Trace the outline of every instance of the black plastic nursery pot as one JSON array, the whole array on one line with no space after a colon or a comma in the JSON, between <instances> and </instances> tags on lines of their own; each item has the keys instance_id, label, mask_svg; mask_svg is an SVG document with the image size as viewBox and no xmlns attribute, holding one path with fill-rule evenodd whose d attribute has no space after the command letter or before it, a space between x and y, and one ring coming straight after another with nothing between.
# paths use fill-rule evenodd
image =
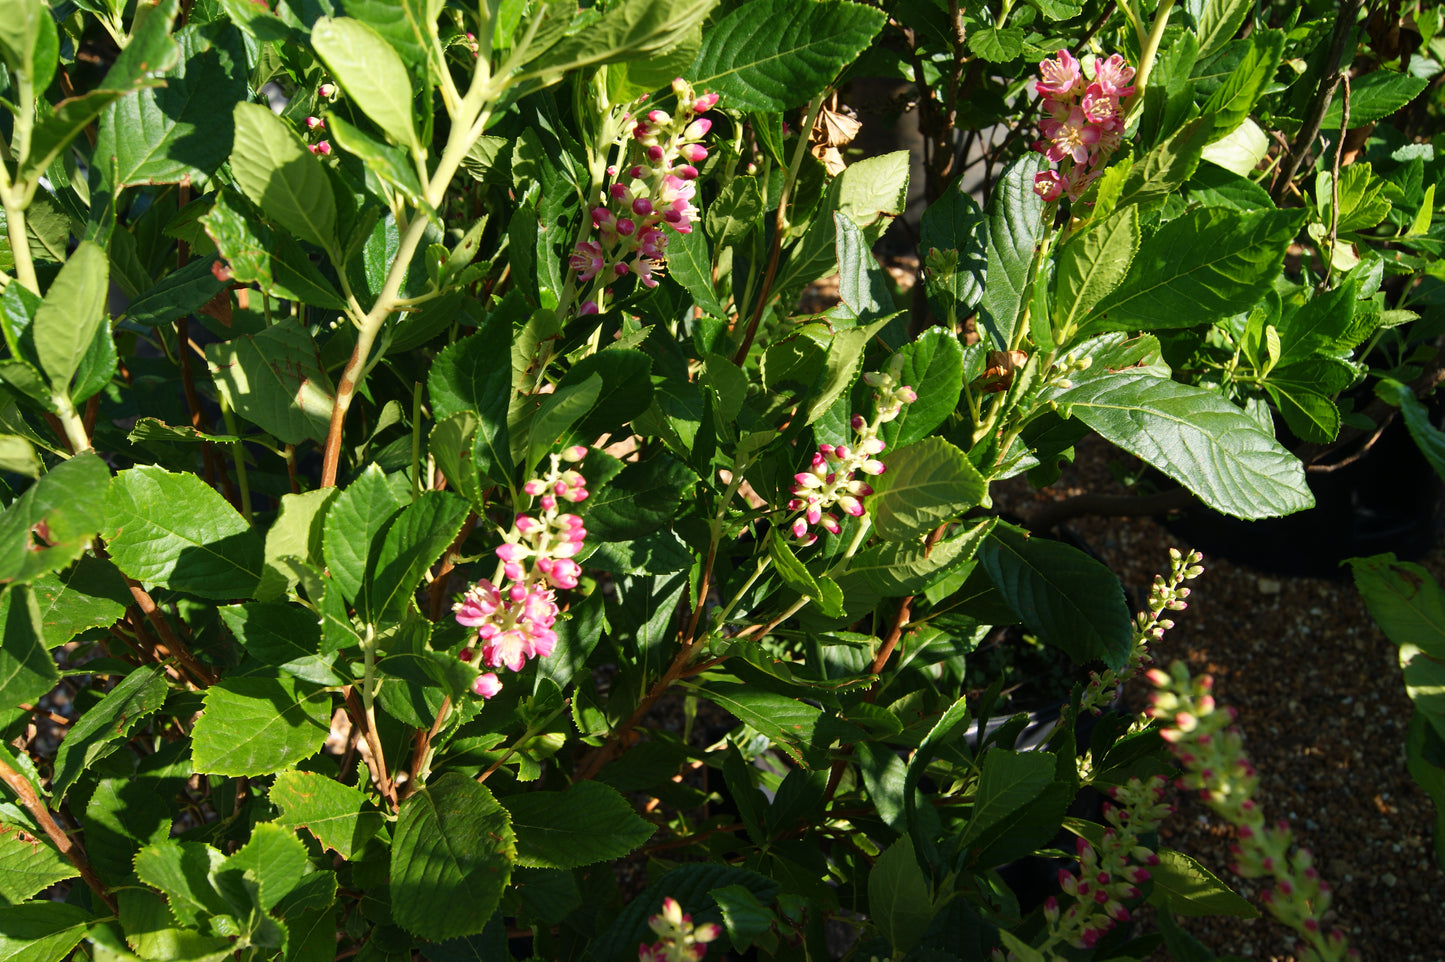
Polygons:
<instances>
[{"instance_id":1,"label":"black plastic nursery pot","mask_svg":"<svg viewBox=\"0 0 1445 962\"><path fill-rule=\"evenodd\" d=\"M1183 541L1210 556L1221 556L1266 572L1288 576L1345 577L1340 565L1346 558L1392 552L1402 559L1419 559L1437 543L1445 516L1445 486L1419 451L1402 422L1396 418L1363 455L1335 469L1310 471L1306 477L1317 502L1314 508L1285 517L1248 522L1222 515L1198 504L1169 515L1163 523Z\"/></svg>"}]
</instances>

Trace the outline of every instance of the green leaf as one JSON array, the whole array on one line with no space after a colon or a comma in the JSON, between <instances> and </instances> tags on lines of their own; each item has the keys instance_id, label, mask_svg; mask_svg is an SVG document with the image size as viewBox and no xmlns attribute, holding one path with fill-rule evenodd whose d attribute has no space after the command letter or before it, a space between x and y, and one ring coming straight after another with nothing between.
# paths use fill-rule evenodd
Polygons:
<instances>
[{"instance_id":1,"label":"green leaf","mask_svg":"<svg viewBox=\"0 0 1445 962\"><path fill-rule=\"evenodd\" d=\"M1029 153L1006 169L995 188L988 207L988 239L986 281L980 304L980 320L997 350L1008 350L1027 301L1035 250L1044 234L1043 200L1034 190L1034 176L1048 166L1043 156Z\"/></svg>"},{"instance_id":2,"label":"green leaf","mask_svg":"<svg viewBox=\"0 0 1445 962\"><path fill-rule=\"evenodd\" d=\"M893 842L878 858L868 875L868 914L879 931L897 953L906 953L921 939L934 910L931 887L919 864L910 838L906 834Z\"/></svg>"},{"instance_id":3,"label":"green leaf","mask_svg":"<svg viewBox=\"0 0 1445 962\"><path fill-rule=\"evenodd\" d=\"M98 118L104 109L119 98L165 82L157 75L170 70L178 60L179 49L169 35L177 16L181 0L161 0L148 8L145 18L137 17L128 42L95 90L60 102L51 114L42 118L34 128L28 153L19 166L17 179L34 180L47 171L73 139Z\"/></svg>"},{"instance_id":4,"label":"green leaf","mask_svg":"<svg viewBox=\"0 0 1445 962\"><path fill-rule=\"evenodd\" d=\"M919 387L918 401L904 405L901 413L885 424L878 434L892 448L898 448L923 439L953 412L964 389L964 350L952 333L942 328L930 328L910 344L906 344L898 351L903 358L903 368L899 372L899 382Z\"/></svg>"},{"instance_id":5,"label":"green leaf","mask_svg":"<svg viewBox=\"0 0 1445 962\"><path fill-rule=\"evenodd\" d=\"M270 295L288 300L295 300L329 310L344 310L345 304L330 283L312 264L296 242L283 234L273 235L270 229L250 213L248 204L226 190L218 194L211 210L198 219L230 267L233 280L239 283L257 283Z\"/></svg>"},{"instance_id":6,"label":"green leaf","mask_svg":"<svg viewBox=\"0 0 1445 962\"><path fill-rule=\"evenodd\" d=\"M58 802L89 767L122 747L135 728L163 705L169 690L164 671L154 665L134 669L96 704L88 709L67 732L56 755L52 780L52 795Z\"/></svg>"},{"instance_id":7,"label":"green leaf","mask_svg":"<svg viewBox=\"0 0 1445 962\"><path fill-rule=\"evenodd\" d=\"M286 769L319 751L328 734L332 699L328 692L300 686L288 677L275 678L228 678L206 690L203 713L193 728L194 762L197 772L236 776L264 775Z\"/></svg>"},{"instance_id":8,"label":"green leaf","mask_svg":"<svg viewBox=\"0 0 1445 962\"><path fill-rule=\"evenodd\" d=\"M1156 330L1193 326L1247 310L1258 301L1272 279L1278 274L1287 249L1301 225L1301 213L1296 210L1243 212L1222 207L1193 210L1166 224L1140 249L1122 285L1097 308L1089 330Z\"/></svg>"},{"instance_id":9,"label":"green leaf","mask_svg":"<svg viewBox=\"0 0 1445 962\"><path fill-rule=\"evenodd\" d=\"M516 859L516 843L508 814L487 788L466 774L446 773L405 800L395 828L391 852L391 910L398 926L431 942L481 933L498 907Z\"/></svg>"},{"instance_id":10,"label":"green leaf","mask_svg":"<svg viewBox=\"0 0 1445 962\"><path fill-rule=\"evenodd\" d=\"M271 911L294 889L310 868L306 848L291 829L272 822L261 822L253 827L248 842L227 859L218 875L224 884L226 874L234 872L238 874L252 873L259 887L261 908Z\"/></svg>"},{"instance_id":11,"label":"green leaf","mask_svg":"<svg viewBox=\"0 0 1445 962\"><path fill-rule=\"evenodd\" d=\"M1131 205L1115 213L1081 236L1075 236L1062 248L1055 280L1054 329L1060 342L1064 342L1096 305L1122 282L1128 272L1140 243L1139 206Z\"/></svg>"},{"instance_id":12,"label":"green leaf","mask_svg":"<svg viewBox=\"0 0 1445 962\"><path fill-rule=\"evenodd\" d=\"M705 31L703 46L689 71L685 72L697 89L718 92L726 109L776 112L800 105L827 87L842 69L854 61L878 33L884 22L883 12L840 0L755 0L733 10Z\"/></svg>"},{"instance_id":13,"label":"green leaf","mask_svg":"<svg viewBox=\"0 0 1445 962\"><path fill-rule=\"evenodd\" d=\"M264 552L264 568L254 598L259 601L275 601L283 599L300 581L294 570L284 559L293 558L320 566L323 562L322 541L324 512L338 492L334 487L296 494L288 493L281 496L279 512L266 533Z\"/></svg>"},{"instance_id":14,"label":"green leaf","mask_svg":"<svg viewBox=\"0 0 1445 962\"><path fill-rule=\"evenodd\" d=\"M1427 78L1398 73L1382 68L1377 68L1351 81L1350 112L1349 124L1353 128L1362 127L1393 114L1418 96L1429 84ZM1343 95L1337 90L1321 122L1321 130L1337 134L1343 117Z\"/></svg>"},{"instance_id":15,"label":"green leaf","mask_svg":"<svg viewBox=\"0 0 1445 962\"><path fill-rule=\"evenodd\" d=\"M682 0L678 2L662 2L658 0L625 0L609 7L603 15L584 29L559 41L526 67L524 76L553 78L565 72L592 65L644 59L666 52L688 39L711 11L717 0Z\"/></svg>"},{"instance_id":16,"label":"green leaf","mask_svg":"<svg viewBox=\"0 0 1445 962\"><path fill-rule=\"evenodd\" d=\"M395 189L413 205L430 211L411 159L403 149L393 146L352 125L333 110L326 114L326 128L331 138L343 149L359 158L369 170Z\"/></svg>"},{"instance_id":17,"label":"green leaf","mask_svg":"<svg viewBox=\"0 0 1445 962\"><path fill-rule=\"evenodd\" d=\"M56 882L76 877L79 871L45 838L29 835L23 826L0 821L0 905L18 903L30 898ZM6 931L0 926L0 939Z\"/></svg>"},{"instance_id":18,"label":"green leaf","mask_svg":"<svg viewBox=\"0 0 1445 962\"><path fill-rule=\"evenodd\" d=\"M1445 592L1425 568L1412 563L1397 561L1392 553L1364 558L1349 559L1356 586L1366 603L1368 610L1388 639L1398 647L1407 694L1441 737L1445 739Z\"/></svg>"},{"instance_id":19,"label":"green leaf","mask_svg":"<svg viewBox=\"0 0 1445 962\"><path fill-rule=\"evenodd\" d=\"M508 484L512 470L508 424L508 410L514 393L511 366L511 325L500 311L490 314L476 333L455 343L438 354L428 376L428 390L435 417L439 422L455 413L468 410L476 413L480 420L471 455L475 471L499 484Z\"/></svg>"},{"instance_id":20,"label":"green leaf","mask_svg":"<svg viewBox=\"0 0 1445 962\"><path fill-rule=\"evenodd\" d=\"M120 574L110 562L87 553L63 573L46 573L32 583L47 645L53 648L66 642L87 628L108 626L118 620L133 600Z\"/></svg>"},{"instance_id":21,"label":"green leaf","mask_svg":"<svg viewBox=\"0 0 1445 962\"><path fill-rule=\"evenodd\" d=\"M565 426L554 428L562 422L545 421L540 411L534 423L529 468L537 464L539 459L569 438L588 445L602 434L617 430L647 409L652 399L651 361L646 354L636 350L613 348L587 357L575 364L557 384L556 394L573 387L581 387L595 377L600 381L598 392L580 415L570 418ZM548 409L544 401L543 412Z\"/></svg>"},{"instance_id":22,"label":"green leaf","mask_svg":"<svg viewBox=\"0 0 1445 962\"><path fill-rule=\"evenodd\" d=\"M769 547L769 554L773 561L775 570L785 585L819 604L827 616L834 617L841 615L841 593L836 583L826 576L813 576L797 557L782 537L773 537Z\"/></svg>"},{"instance_id":23,"label":"green leaf","mask_svg":"<svg viewBox=\"0 0 1445 962\"><path fill-rule=\"evenodd\" d=\"M1194 174L1212 131L1212 117L1198 117L1189 122L1167 140L1140 158L1129 170L1125 178L1116 206L1120 208L1134 204L1147 204L1171 195Z\"/></svg>"},{"instance_id":24,"label":"green leaf","mask_svg":"<svg viewBox=\"0 0 1445 962\"><path fill-rule=\"evenodd\" d=\"M709 684L700 694L764 735L798 762L814 769L822 765L827 744L816 744L821 710L801 701L746 685L718 682Z\"/></svg>"},{"instance_id":25,"label":"green leaf","mask_svg":"<svg viewBox=\"0 0 1445 962\"><path fill-rule=\"evenodd\" d=\"M1410 388L1390 378L1382 378L1376 388L1377 395L1387 403L1400 409L1410 435L1427 461L1441 477L1445 479L1445 433L1434 426L1429 411Z\"/></svg>"},{"instance_id":26,"label":"green leaf","mask_svg":"<svg viewBox=\"0 0 1445 962\"><path fill-rule=\"evenodd\" d=\"M1200 59L1210 56L1232 40L1255 5L1250 0L1203 0L1194 16L1199 47Z\"/></svg>"},{"instance_id":27,"label":"green leaf","mask_svg":"<svg viewBox=\"0 0 1445 962\"><path fill-rule=\"evenodd\" d=\"M1272 375L1262 386L1283 417L1291 432L1305 442L1323 444L1335 440L1341 427L1341 411L1334 401L1305 384L1293 383L1284 377Z\"/></svg>"},{"instance_id":28,"label":"green leaf","mask_svg":"<svg viewBox=\"0 0 1445 962\"><path fill-rule=\"evenodd\" d=\"M29 582L45 572L63 569L83 554L104 523L107 491L111 483L109 468L96 454L87 452L61 463L42 476L0 514L0 583ZM43 541L36 541L36 535L42 535Z\"/></svg>"},{"instance_id":29,"label":"green leaf","mask_svg":"<svg viewBox=\"0 0 1445 962\"><path fill-rule=\"evenodd\" d=\"M865 236L870 243L876 240L891 217L902 214L907 204L910 158L908 150L899 150L851 163L837 179L838 191L837 209L865 231Z\"/></svg>"},{"instance_id":30,"label":"green leaf","mask_svg":"<svg viewBox=\"0 0 1445 962\"><path fill-rule=\"evenodd\" d=\"M1157 852L1159 863L1149 870L1153 888L1148 900L1151 904L1167 906L1173 914L1192 917L1226 915L1249 919L1258 917L1259 913L1252 904L1233 891L1194 859L1182 853L1161 847Z\"/></svg>"},{"instance_id":31,"label":"green leaf","mask_svg":"<svg viewBox=\"0 0 1445 962\"><path fill-rule=\"evenodd\" d=\"M399 620L411 604L414 592L425 573L456 537L470 510L470 502L448 492L427 491L411 504L405 507L386 529L377 557L369 591L363 594L364 602L358 605L360 616L373 623L382 624Z\"/></svg>"},{"instance_id":32,"label":"green leaf","mask_svg":"<svg viewBox=\"0 0 1445 962\"><path fill-rule=\"evenodd\" d=\"M397 52L378 32L362 21L347 17L321 17L312 27L311 42L314 49L349 98L395 142L419 151L420 144L412 117L412 86L406 68Z\"/></svg>"},{"instance_id":33,"label":"green leaf","mask_svg":"<svg viewBox=\"0 0 1445 962\"><path fill-rule=\"evenodd\" d=\"M289 317L255 334L207 345L205 352L216 382L227 404L244 418L287 444L300 444L308 440L323 442L327 437L334 400L333 389L313 339L297 318Z\"/></svg>"},{"instance_id":34,"label":"green leaf","mask_svg":"<svg viewBox=\"0 0 1445 962\"><path fill-rule=\"evenodd\" d=\"M85 935L88 923L92 920L92 915L79 907L59 902L26 902L18 905L0 906L0 959L4 962L59 962L67 957Z\"/></svg>"},{"instance_id":35,"label":"green leaf","mask_svg":"<svg viewBox=\"0 0 1445 962\"><path fill-rule=\"evenodd\" d=\"M164 278L147 292L130 303L123 316L134 323L152 327L168 323L197 311L227 287L217 278L213 269L218 262L215 257L203 257L192 261Z\"/></svg>"},{"instance_id":36,"label":"green leaf","mask_svg":"<svg viewBox=\"0 0 1445 962\"><path fill-rule=\"evenodd\" d=\"M369 577L384 527L402 507L402 502L392 491L380 467L373 462L339 495L326 512L323 530L323 556L331 577L348 601L357 599Z\"/></svg>"},{"instance_id":37,"label":"green leaf","mask_svg":"<svg viewBox=\"0 0 1445 962\"><path fill-rule=\"evenodd\" d=\"M776 917L752 892L740 885L730 885L713 889L708 893L718 904L729 939L735 951L743 952L767 933L777 921Z\"/></svg>"},{"instance_id":38,"label":"green leaf","mask_svg":"<svg viewBox=\"0 0 1445 962\"><path fill-rule=\"evenodd\" d=\"M859 318L869 320L894 313L888 278L869 248L869 244L864 232L846 213L839 211L832 214L835 225L835 246L840 275L838 293L845 305ZM851 359L855 367L861 360L861 355L854 355Z\"/></svg>"},{"instance_id":39,"label":"green leaf","mask_svg":"<svg viewBox=\"0 0 1445 962\"><path fill-rule=\"evenodd\" d=\"M717 251L743 240L760 221L764 208L764 200L756 176L740 175L732 179L708 206L705 219L707 234Z\"/></svg>"},{"instance_id":40,"label":"green leaf","mask_svg":"<svg viewBox=\"0 0 1445 962\"><path fill-rule=\"evenodd\" d=\"M178 926L164 897L148 889L128 888L117 893L119 923L126 933L128 943L142 959L184 959L188 962L221 962L226 958L231 941L227 938L203 935L195 930ZM105 957L96 952L97 958Z\"/></svg>"},{"instance_id":41,"label":"green leaf","mask_svg":"<svg viewBox=\"0 0 1445 962\"><path fill-rule=\"evenodd\" d=\"M357 789L320 774L290 769L279 774L269 794L270 801L281 809L280 823L289 827L305 828L324 846L348 860L364 849L368 841L380 831L385 821L383 814L371 808L364 795Z\"/></svg>"},{"instance_id":42,"label":"green leaf","mask_svg":"<svg viewBox=\"0 0 1445 962\"><path fill-rule=\"evenodd\" d=\"M140 848L134 859L134 868L139 879L167 895L172 914L181 924L198 927L207 916L226 915L232 911L214 885L213 874L225 861L223 854L212 846L199 842L164 838Z\"/></svg>"},{"instance_id":43,"label":"green leaf","mask_svg":"<svg viewBox=\"0 0 1445 962\"><path fill-rule=\"evenodd\" d=\"M1351 164L1340 171L1338 222L1335 227L1340 234L1368 229L1377 225L1389 214L1392 205L1386 196L1386 181L1375 176L1371 163ZM1328 171L1321 171L1316 180L1316 194L1322 222L1329 223L1333 204L1332 173Z\"/></svg>"},{"instance_id":44,"label":"green leaf","mask_svg":"<svg viewBox=\"0 0 1445 962\"><path fill-rule=\"evenodd\" d=\"M984 753L982 772L975 795L974 805L960 844L965 846L984 837L990 829L1033 801L1053 780L1057 760L1050 753L1037 751L1021 752L994 748Z\"/></svg>"},{"instance_id":45,"label":"green leaf","mask_svg":"<svg viewBox=\"0 0 1445 962\"><path fill-rule=\"evenodd\" d=\"M660 912L665 897L677 899L684 912L696 917L714 905L712 893L723 888L736 885L751 893L761 903L768 906L778 897L779 884L771 878L749 870L715 863L684 864L667 872L650 884L644 892L631 900L616 916L613 922L591 945L591 957L600 962L630 962L638 953L638 943L653 941L656 937L648 926L648 918Z\"/></svg>"},{"instance_id":46,"label":"green leaf","mask_svg":"<svg viewBox=\"0 0 1445 962\"><path fill-rule=\"evenodd\" d=\"M930 437L885 455L886 472L874 480L875 493L866 499L865 506L879 535L891 541L911 541L919 539L942 523L952 520L985 500L988 485L964 453L940 437Z\"/></svg>"},{"instance_id":47,"label":"green leaf","mask_svg":"<svg viewBox=\"0 0 1445 962\"><path fill-rule=\"evenodd\" d=\"M83 240L62 268L35 314L31 335L39 362L57 393L68 393L70 382L89 346L106 320L105 303L108 286L109 260L104 250L94 243Z\"/></svg>"},{"instance_id":48,"label":"green leaf","mask_svg":"<svg viewBox=\"0 0 1445 962\"><path fill-rule=\"evenodd\" d=\"M329 179L321 161L308 150L286 124L261 104L240 102L234 108L235 138L231 156L231 168L237 186L270 219L299 238L327 250L336 247L336 204Z\"/></svg>"},{"instance_id":49,"label":"green leaf","mask_svg":"<svg viewBox=\"0 0 1445 962\"><path fill-rule=\"evenodd\" d=\"M36 702L59 683L60 675L47 650L41 627L39 610L33 593L27 585L15 584L0 594L0 704L8 706Z\"/></svg>"},{"instance_id":50,"label":"green leaf","mask_svg":"<svg viewBox=\"0 0 1445 962\"><path fill-rule=\"evenodd\" d=\"M977 554L991 581L1027 629L1040 635L1046 642L1068 653L1077 664L1100 658L1115 671L1122 668L1132 647L1132 618L1118 578L1101 563L1068 544L1029 536L1019 528L1000 524Z\"/></svg>"},{"instance_id":51,"label":"green leaf","mask_svg":"<svg viewBox=\"0 0 1445 962\"><path fill-rule=\"evenodd\" d=\"M340 685L345 682L334 670L334 657L320 656L321 628L315 612L299 605L274 602L251 602L217 609L221 619L247 653L263 664L275 667L286 674L310 683L322 685Z\"/></svg>"},{"instance_id":52,"label":"green leaf","mask_svg":"<svg viewBox=\"0 0 1445 962\"><path fill-rule=\"evenodd\" d=\"M14 473L34 479L40 476L42 466L33 446L28 439L14 435L0 435L0 472Z\"/></svg>"},{"instance_id":53,"label":"green leaf","mask_svg":"<svg viewBox=\"0 0 1445 962\"><path fill-rule=\"evenodd\" d=\"M726 311L716 291L712 273L711 250L707 236L694 224L693 230L687 234L677 235L670 239L668 249L668 272L687 292L704 312L715 317L723 317Z\"/></svg>"},{"instance_id":54,"label":"green leaf","mask_svg":"<svg viewBox=\"0 0 1445 962\"><path fill-rule=\"evenodd\" d=\"M1019 27L1001 27L988 25L968 31L967 39L968 49L984 60L994 63L1006 63L1019 57L1023 50L1025 38L1024 30Z\"/></svg>"},{"instance_id":55,"label":"green leaf","mask_svg":"<svg viewBox=\"0 0 1445 962\"><path fill-rule=\"evenodd\" d=\"M1052 397L1063 415L1076 417L1106 438L1177 480L1217 511L1245 519L1279 516L1308 508L1314 504L1301 464L1246 413L1212 391L1178 383L1141 371L1121 371L1117 375L1081 383Z\"/></svg>"},{"instance_id":56,"label":"green leaf","mask_svg":"<svg viewBox=\"0 0 1445 962\"><path fill-rule=\"evenodd\" d=\"M210 178L231 152L234 133L232 106L246 97L246 56L239 31L228 29L219 31L191 25L176 35L180 56L177 66L166 74L164 86L144 89L112 103L101 116L94 156L115 159L99 165L103 181L114 193L129 185L179 183Z\"/></svg>"},{"instance_id":57,"label":"green leaf","mask_svg":"<svg viewBox=\"0 0 1445 962\"><path fill-rule=\"evenodd\" d=\"M681 462L662 452L623 466L619 473L588 498L582 506L589 536L605 541L636 539L668 527L681 501L695 491L698 483L697 474Z\"/></svg>"},{"instance_id":58,"label":"green leaf","mask_svg":"<svg viewBox=\"0 0 1445 962\"><path fill-rule=\"evenodd\" d=\"M925 277L931 308L936 315L947 320L949 330L974 310L982 294L987 266L987 220L973 198L963 190L961 178L924 212L921 219L919 247L925 261Z\"/></svg>"},{"instance_id":59,"label":"green leaf","mask_svg":"<svg viewBox=\"0 0 1445 962\"><path fill-rule=\"evenodd\" d=\"M613 788L595 781L580 781L564 791L530 792L506 797L501 802L509 813L516 838L516 861L519 866L567 869L618 859L635 850L653 835L656 828L635 813L630 803Z\"/></svg>"},{"instance_id":60,"label":"green leaf","mask_svg":"<svg viewBox=\"0 0 1445 962\"><path fill-rule=\"evenodd\" d=\"M860 576L876 591L886 597L896 597L917 593L939 579L943 574L971 560L996 523L996 519L986 519L950 538L939 542L929 549L923 544L890 542L877 544L860 551L848 568L847 577Z\"/></svg>"},{"instance_id":61,"label":"green leaf","mask_svg":"<svg viewBox=\"0 0 1445 962\"><path fill-rule=\"evenodd\" d=\"M58 36L55 21L46 3L35 0L18 0L7 5L6 16L0 20L0 53L11 73L20 75L28 79L37 93L42 92L49 86L57 66L58 50Z\"/></svg>"},{"instance_id":62,"label":"green leaf","mask_svg":"<svg viewBox=\"0 0 1445 962\"><path fill-rule=\"evenodd\" d=\"M262 539L220 495L194 474L174 474L155 466L143 465L120 472L109 489L106 537L113 562L132 579L215 600L249 597L259 583L263 553Z\"/></svg>"},{"instance_id":63,"label":"green leaf","mask_svg":"<svg viewBox=\"0 0 1445 962\"><path fill-rule=\"evenodd\" d=\"M1230 133L1248 117L1255 104L1268 91L1284 51L1286 36L1283 30L1255 30L1245 42L1247 46L1243 56L1210 96L1202 108L1205 115L1213 114L1215 136Z\"/></svg>"}]
</instances>

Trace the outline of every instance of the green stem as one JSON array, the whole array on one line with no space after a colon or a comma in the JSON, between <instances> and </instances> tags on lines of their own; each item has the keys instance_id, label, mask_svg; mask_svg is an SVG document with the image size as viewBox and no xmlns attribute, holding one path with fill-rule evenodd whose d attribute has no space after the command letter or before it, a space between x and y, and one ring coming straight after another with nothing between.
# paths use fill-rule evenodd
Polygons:
<instances>
[{"instance_id":1,"label":"green stem","mask_svg":"<svg viewBox=\"0 0 1445 962\"><path fill-rule=\"evenodd\" d=\"M1174 0L1161 0L1150 33L1142 44L1139 66L1135 76L1136 93L1131 97L1126 110L1126 116L1133 113L1137 105L1143 101L1150 75L1174 4Z\"/></svg>"},{"instance_id":2,"label":"green stem","mask_svg":"<svg viewBox=\"0 0 1445 962\"><path fill-rule=\"evenodd\" d=\"M18 187L14 190L5 190L4 195L4 207L6 215L8 236L15 265L16 279L36 294L41 293L30 248L26 224L26 212L23 204L16 204L13 199Z\"/></svg>"},{"instance_id":3,"label":"green stem","mask_svg":"<svg viewBox=\"0 0 1445 962\"><path fill-rule=\"evenodd\" d=\"M251 497L242 441L230 442L233 459L235 465L241 505L241 512L248 524L253 524ZM226 401L224 392L216 392L223 420L228 434L239 436L238 426L233 413ZM184 351L186 346L182 345L177 349Z\"/></svg>"},{"instance_id":4,"label":"green stem","mask_svg":"<svg viewBox=\"0 0 1445 962\"><path fill-rule=\"evenodd\" d=\"M421 490L420 465L422 400L423 385L419 381L413 385L411 467L412 469L412 500L416 501L420 496Z\"/></svg>"},{"instance_id":5,"label":"green stem","mask_svg":"<svg viewBox=\"0 0 1445 962\"><path fill-rule=\"evenodd\" d=\"M55 394L51 399L56 409L55 413L65 432L66 438L75 454L90 450L92 446L85 429L83 420L74 407L68 394L62 391Z\"/></svg>"},{"instance_id":6,"label":"green stem","mask_svg":"<svg viewBox=\"0 0 1445 962\"><path fill-rule=\"evenodd\" d=\"M810 132L816 123L824 98L829 91L825 90L814 98L809 104L803 127L799 131L798 139L785 181L781 189L769 262L765 272L755 309L733 358L733 362L740 367L744 364L763 315L769 302L785 236L791 224L787 213L792 191L800 173L803 157L807 151Z\"/></svg>"},{"instance_id":7,"label":"green stem","mask_svg":"<svg viewBox=\"0 0 1445 962\"><path fill-rule=\"evenodd\" d=\"M368 622L366 626L361 646L364 658L364 674L361 693L364 711L369 730L374 733L377 731L374 703L378 687L376 675L376 643L374 626Z\"/></svg>"}]
</instances>

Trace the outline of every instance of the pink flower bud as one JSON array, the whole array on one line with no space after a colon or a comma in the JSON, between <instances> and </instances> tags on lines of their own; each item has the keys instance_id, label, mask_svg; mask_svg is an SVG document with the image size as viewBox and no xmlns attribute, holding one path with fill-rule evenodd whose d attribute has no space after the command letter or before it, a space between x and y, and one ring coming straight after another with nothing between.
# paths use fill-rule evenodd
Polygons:
<instances>
[{"instance_id":1,"label":"pink flower bud","mask_svg":"<svg viewBox=\"0 0 1445 962\"><path fill-rule=\"evenodd\" d=\"M707 149L700 144L693 143L687 144L680 148L679 152L682 157L693 164L700 163L706 159L708 155Z\"/></svg>"},{"instance_id":2,"label":"pink flower bud","mask_svg":"<svg viewBox=\"0 0 1445 962\"><path fill-rule=\"evenodd\" d=\"M705 137L710 130L712 125L711 121L705 118L699 118L688 125L683 135L683 139L687 141L698 141Z\"/></svg>"},{"instance_id":3,"label":"pink flower bud","mask_svg":"<svg viewBox=\"0 0 1445 962\"><path fill-rule=\"evenodd\" d=\"M313 130L324 127L324 120L314 116L309 116L305 118L305 123L308 129Z\"/></svg>"},{"instance_id":4,"label":"pink flower bud","mask_svg":"<svg viewBox=\"0 0 1445 962\"><path fill-rule=\"evenodd\" d=\"M599 311L599 306L595 301L589 300L583 303L579 309L579 315L586 315L597 314Z\"/></svg>"},{"instance_id":5,"label":"pink flower bud","mask_svg":"<svg viewBox=\"0 0 1445 962\"><path fill-rule=\"evenodd\" d=\"M495 553L499 559L505 562L514 562L523 560L527 556L527 551L522 545L514 543L505 543L495 548Z\"/></svg>"},{"instance_id":6,"label":"pink flower bud","mask_svg":"<svg viewBox=\"0 0 1445 962\"><path fill-rule=\"evenodd\" d=\"M683 164L672 169L672 174L682 180L695 180L698 176L698 172L696 168L690 165Z\"/></svg>"},{"instance_id":7,"label":"pink flower bud","mask_svg":"<svg viewBox=\"0 0 1445 962\"><path fill-rule=\"evenodd\" d=\"M490 699L500 692L502 684L495 673L488 672L480 675L473 682L472 689L475 694L484 699Z\"/></svg>"},{"instance_id":8,"label":"pink flower bud","mask_svg":"<svg viewBox=\"0 0 1445 962\"><path fill-rule=\"evenodd\" d=\"M655 163L662 161L665 155L663 148L659 145L654 144L648 147L645 153L648 159Z\"/></svg>"},{"instance_id":9,"label":"pink flower bud","mask_svg":"<svg viewBox=\"0 0 1445 962\"><path fill-rule=\"evenodd\" d=\"M337 89L334 83L322 83L318 89L318 95L322 98L329 100L335 96Z\"/></svg>"},{"instance_id":10,"label":"pink flower bud","mask_svg":"<svg viewBox=\"0 0 1445 962\"><path fill-rule=\"evenodd\" d=\"M654 209L650 199L639 197L632 202L631 207L634 214L645 217L652 214Z\"/></svg>"}]
</instances>

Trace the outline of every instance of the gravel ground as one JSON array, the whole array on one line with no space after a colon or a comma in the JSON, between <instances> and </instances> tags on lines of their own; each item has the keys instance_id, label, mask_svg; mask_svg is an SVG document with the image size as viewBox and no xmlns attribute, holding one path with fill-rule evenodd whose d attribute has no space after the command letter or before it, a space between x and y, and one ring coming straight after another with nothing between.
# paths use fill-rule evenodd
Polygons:
<instances>
[{"instance_id":1,"label":"gravel ground","mask_svg":"<svg viewBox=\"0 0 1445 962\"><path fill-rule=\"evenodd\" d=\"M1365 961L1440 962L1445 959L1445 876L1434 860L1432 837L1434 807L1406 770L1403 743L1412 707L1404 692L1395 648L1375 626L1346 573L1334 578L1284 577L1206 554L1204 575L1195 582L1189 609L1176 617L1177 627L1155 648L1161 664L1183 657L1194 671L1214 674L1219 703L1235 707L1261 781L1257 798L1268 818L1288 818L1336 892L1331 922L1346 933ZM1156 571L1166 570L1168 546L1193 547L1152 519L1085 517L1067 522L1141 598ZM1257 887L1227 871L1233 831L1218 824L1210 811L1193 797L1175 799L1180 809L1161 830L1166 845L1187 852L1258 905ZM1252 920L1218 917L1181 920L1185 928L1214 952L1282 962L1296 959L1292 932L1267 916ZM1001 508L1025 512L1033 505L1083 492L1118 493L1105 465L1118 453L1088 442L1058 485L1037 492L1019 478L994 491ZM1421 563L1445 581L1445 547L1437 547ZM1142 704L1142 691L1131 691L1133 705Z\"/></svg>"}]
</instances>

